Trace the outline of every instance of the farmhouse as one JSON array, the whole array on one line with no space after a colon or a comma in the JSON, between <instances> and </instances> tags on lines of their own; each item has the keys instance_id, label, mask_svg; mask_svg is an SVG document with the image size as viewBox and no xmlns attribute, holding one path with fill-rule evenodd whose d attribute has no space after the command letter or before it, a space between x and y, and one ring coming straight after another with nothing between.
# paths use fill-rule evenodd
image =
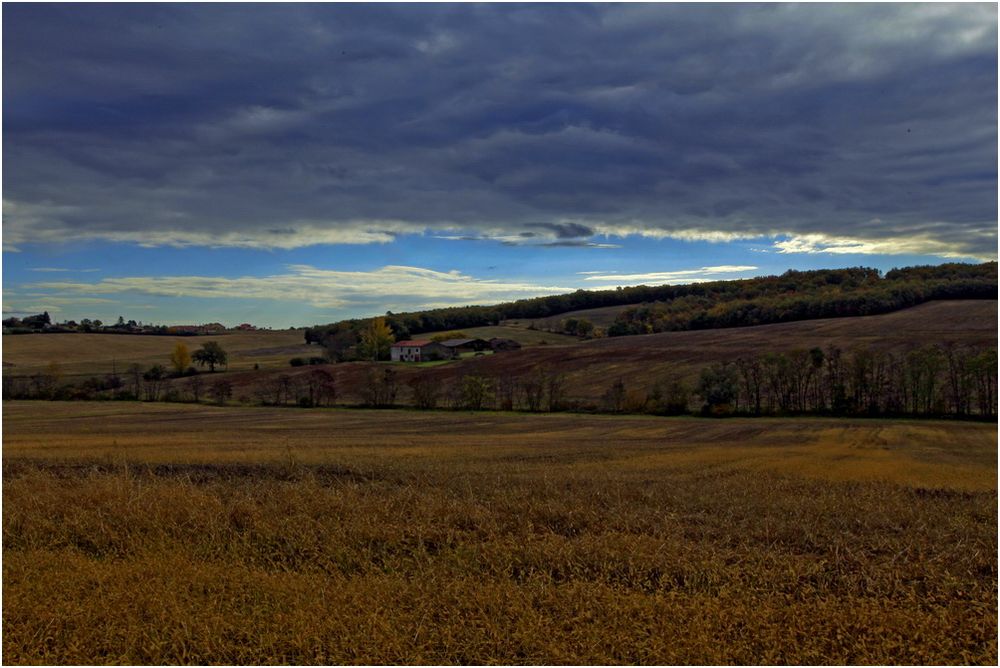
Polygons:
<instances>
[{"instance_id":1,"label":"farmhouse","mask_svg":"<svg viewBox=\"0 0 1000 668\"><path fill-rule=\"evenodd\" d=\"M407 340L394 343L391 347L391 361L417 362L451 358L453 354L449 349L436 342L428 340Z\"/></svg>"}]
</instances>

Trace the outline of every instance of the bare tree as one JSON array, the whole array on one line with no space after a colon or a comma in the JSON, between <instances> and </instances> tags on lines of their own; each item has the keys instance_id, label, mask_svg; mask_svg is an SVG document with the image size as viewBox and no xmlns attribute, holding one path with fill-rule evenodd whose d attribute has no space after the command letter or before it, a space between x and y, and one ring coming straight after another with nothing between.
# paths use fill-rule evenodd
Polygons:
<instances>
[{"instance_id":1,"label":"bare tree","mask_svg":"<svg viewBox=\"0 0 1000 668\"><path fill-rule=\"evenodd\" d=\"M602 397L602 404L605 410L616 413L622 412L625 406L626 392L625 386L622 378L619 378L607 389Z\"/></svg>"},{"instance_id":2,"label":"bare tree","mask_svg":"<svg viewBox=\"0 0 1000 668\"><path fill-rule=\"evenodd\" d=\"M440 383L436 380L419 374L408 383L412 391L414 403L417 408L426 409L432 409L436 407L441 393L441 388Z\"/></svg>"},{"instance_id":3,"label":"bare tree","mask_svg":"<svg viewBox=\"0 0 1000 668\"><path fill-rule=\"evenodd\" d=\"M335 400L336 392L333 376L328 370L317 369L305 374L301 382L301 386L307 394L300 398L300 403L310 406L328 405Z\"/></svg>"},{"instance_id":4,"label":"bare tree","mask_svg":"<svg viewBox=\"0 0 1000 668\"><path fill-rule=\"evenodd\" d=\"M523 379L521 383L522 396L525 409L532 412L537 412L542 409L543 401L545 394L545 379L543 371L539 370Z\"/></svg>"},{"instance_id":5,"label":"bare tree","mask_svg":"<svg viewBox=\"0 0 1000 668\"><path fill-rule=\"evenodd\" d=\"M494 383L497 406L500 410L509 411L513 410L517 402L518 396L519 384L517 379L506 375L497 378Z\"/></svg>"},{"instance_id":6,"label":"bare tree","mask_svg":"<svg viewBox=\"0 0 1000 668\"><path fill-rule=\"evenodd\" d=\"M232 383L227 380L218 380L209 387L209 394L218 404L222 405L229 399L232 397L233 391Z\"/></svg>"},{"instance_id":7,"label":"bare tree","mask_svg":"<svg viewBox=\"0 0 1000 668\"><path fill-rule=\"evenodd\" d=\"M261 403L278 406L284 404L290 396L292 387L292 380L287 374L281 374L280 375L268 377L257 389L257 395Z\"/></svg>"},{"instance_id":8,"label":"bare tree","mask_svg":"<svg viewBox=\"0 0 1000 668\"><path fill-rule=\"evenodd\" d=\"M188 380L186 387L192 398L195 403L199 403L204 386L201 376L195 375Z\"/></svg>"},{"instance_id":9,"label":"bare tree","mask_svg":"<svg viewBox=\"0 0 1000 668\"><path fill-rule=\"evenodd\" d=\"M155 364L142 375L145 382L145 398L149 401L157 401L159 397L164 381L167 375L166 369L161 364Z\"/></svg>"},{"instance_id":10,"label":"bare tree","mask_svg":"<svg viewBox=\"0 0 1000 668\"><path fill-rule=\"evenodd\" d=\"M547 409L549 412L561 410L565 397L566 380L564 375L549 369L545 375L545 386L547 398Z\"/></svg>"},{"instance_id":11,"label":"bare tree","mask_svg":"<svg viewBox=\"0 0 1000 668\"><path fill-rule=\"evenodd\" d=\"M739 358L734 362L740 375L742 391L746 410L760 416L762 408L762 397L763 375L760 360L756 357Z\"/></svg>"},{"instance_id":12,"label":"bare tree","mask_svg":"<svg viewBox=\"0 0 1000 668\"><path fill-rule=\"evenodd\" d=\"M130 365L127 371L128 377L130 381L130 391L136 400L141 398L143 376L142 367L138 364L135 363Z\"/></svg>"},{"instance_id":13,"label":"bare tree","mask_svg":"<svg viewBox=\"0 0 1000 668\"><path fill-rule=\"evenodd\" d=\"M377 369L372 367L368 374L366 385L363 391L365 404L371 407L388 407L394 404L397 390L396 383L396 373L390 368Z\"/></svg>"}]
</instances>

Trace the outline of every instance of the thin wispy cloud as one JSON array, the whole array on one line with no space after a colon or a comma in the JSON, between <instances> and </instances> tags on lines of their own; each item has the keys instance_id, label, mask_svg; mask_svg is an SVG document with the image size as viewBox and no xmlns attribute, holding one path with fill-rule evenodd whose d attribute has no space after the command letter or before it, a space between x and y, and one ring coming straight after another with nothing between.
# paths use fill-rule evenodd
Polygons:
<instances>
[{"instance_id":1,"label":"thin wispy cloud","mask_svg":"<svg viewBox=\"0 0 1000 668\"><path fill-rule=\"evenodd\" d=\"M28 296L15 294L10 296L4 295L3 313L13 316L46 312L53 314L58 314L65 311L67 307L80 308L90 308L96 306L105 306L117 303L114 299L93 297L86 297L74 295L42 295Z\"/></svg>"},{"instance_id":2,"label":"thin wispy cloud","mask_svg":"<svg viewBox=\"0 0 1000 668\"><path fill-rule=\"evenodd\" d=\"M990 260L995 258L995 253L966 251L970 244L954 244L926 235L879 240L869 240L854 238L841 238L824 234L799 235L775 242L773 246L780 254L793 254L797 253L845 255L849 254L872 255L934 255L945 258ZM979 233L984 241L991 235L987 233ZM972 235L968 241L973 241L976 235Z\"/></svg>"},{"instance_id":3,"label":"thin wispy cloud","mask_svg":"<svg viewBox=\"0 0 1000 668\"><path fill-rule=\"evenodd\" d=\"M473 303L489 303L570 291L571 287L476 278L457 271L444 272L415 267L387 266L371 271L343 271L322 269L306 265L291 265L287 273L260 277L160 276L154 277L144 276L109 278L94 282L78 281L50 281L27 284L25 288L49 290L59 294L60 299L81 299L71 295L108 295L128 293L155 295L165 297L231 300L236 299L256 299L276 301L295 301L321 308L338 308L374 302L384 302L394 306L400 304L425 307L429 304L463 305Z\"/></svg>"},{"instance_id":4,"label":"thin wispy cloud","mask_svg":"<svg viewBox=\"0 0 1000 668\"><path fill-rule=\"evenodd\" d=\"M589 281L622 281L616 285L646 283L669 284L713 280L717 278L728 277L732 274L751 272L759 268L754 266L721 265L694 269L634 274L602 273L598 272L578 272L582 274L589 274L582 280Z\"/></svg>"}]
</instances>

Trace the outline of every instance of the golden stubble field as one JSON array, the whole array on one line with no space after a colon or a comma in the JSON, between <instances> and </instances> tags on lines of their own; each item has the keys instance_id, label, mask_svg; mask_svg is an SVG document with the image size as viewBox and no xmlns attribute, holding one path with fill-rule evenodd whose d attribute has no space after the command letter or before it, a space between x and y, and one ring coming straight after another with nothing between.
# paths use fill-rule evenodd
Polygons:
<instances>
[{"instance_id":1,"label":"golden stubble field","mask_svg":"<svg viewBox=\"0 0 1000 668\"><path fill-rule=\"evenodd\" d=\"M3 406L3 659L5 663L931 663L996 664L997 654L997 425L939 422L806 419L722 420L395 411L265 409L153 404L20 402Z\"/></svg>"},{"instance_id":2,"label":"golden stubble field","mask_svg":"<svg viewBox=\"0 0 1000 668\"><path fill-rule=\"evenodd\" d=\"M254 364L287 367L290 357L322 354L322 350L305 344L302 330L263 330L202 336L165 336L68 333L52 334L3 335L3 364L5 373L24 375L44 371L54 362L66 377L110 374L113 368L122 375L131 364L140 364L145 368L156 363L167 365L174 346L182 342L192 353L210 340L217 342L229 353L229 367L234 370L252 369Z\"/></svg>"}]
</instances>

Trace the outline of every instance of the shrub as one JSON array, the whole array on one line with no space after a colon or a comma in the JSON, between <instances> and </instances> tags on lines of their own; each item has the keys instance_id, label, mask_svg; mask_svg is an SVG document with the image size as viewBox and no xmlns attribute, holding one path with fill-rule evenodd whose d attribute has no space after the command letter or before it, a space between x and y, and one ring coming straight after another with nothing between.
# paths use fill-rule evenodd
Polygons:
<instances>
[{"instance_id":1,"label":"shrub","mask_svg":"<svg viewBox=\"0 0 1000 668\"><path fill-rule=\"evenodd\" d=\"M605 410L612 412L619 413L623 411L626 397L626 390L622 379L620 378L612 384L604 394L602 398L602 403Z\"/></svg>"},{"instance_id":2,"label":"shrub","mask_svg":"<svg viewBox=\"0 0 1000 668\"><path fill-rule=\"evenodd\" d=\"M472 410L481 410L485 408L492 408L494 401L494 388L492 379L481 376L468 375L462 379L461 391L463 407Z\"/></svg>"},{"instance_id":3,"label":"shrub","mask_svg":"<svg viewBox=\"0 0 1000 668\"><path fill-rule=\"evenodd\" d=\"M444 332L431 337L431 341L438 342L454 339L462 339L473 338L463 331L450 331L448 332Z\"/></svg>"}]
</instances>

